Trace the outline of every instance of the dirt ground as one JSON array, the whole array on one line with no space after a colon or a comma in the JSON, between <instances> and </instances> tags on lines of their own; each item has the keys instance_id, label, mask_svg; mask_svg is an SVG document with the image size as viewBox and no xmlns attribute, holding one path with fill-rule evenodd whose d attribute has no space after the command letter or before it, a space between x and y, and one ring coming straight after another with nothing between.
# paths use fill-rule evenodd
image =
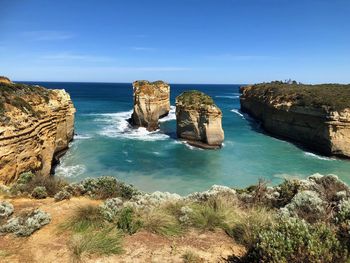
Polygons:
<instances>
[{"instance_id":1,"label":"dirt ground","mask_svg":"<svg viewBox=\"0 0 350 263\"><path fill-rule=\"evenodd\" d=\"M126 235L123 242L123 254L103 257L84 255L81 262L96 262L100 263L123 262L137 263L138 262L184 262L182 256L189 251L197 255L201 258L201 262L224 262L227 257L231 255L238 256L244 254L244 248L238 245L222 231L208 232L201 232L197 230L192 230L181 236L169 238L150 233L145 231L141 231L131 236ZM9 263L33 263L60 263L73 262L73 258L69 246L70 234L58 232L58 225L63 222L73 213L76 207L91 204L99 204L101 201L92 200L87 198L75 198L56 203L52 198L37 200L22 198L8 200L14 205L16 214L26 209L38 208L49 213L52 218L52 222L36 232L29 237L16 237L13 235L0 236L0 262Z\"/></svg>"}]
</instances>

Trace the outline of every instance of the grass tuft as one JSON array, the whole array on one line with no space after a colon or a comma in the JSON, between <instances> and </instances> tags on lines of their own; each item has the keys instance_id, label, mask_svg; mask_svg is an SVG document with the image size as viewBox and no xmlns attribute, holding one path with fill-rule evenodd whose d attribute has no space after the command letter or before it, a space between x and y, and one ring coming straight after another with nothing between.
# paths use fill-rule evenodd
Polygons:
<instances>
[{"instance_id":1,"label":"grass tuft","mask_svg":"<svg viewBox=\"0 0 350 263\"><path fill-rule=\"evenodd\" d=\"M100 229L107 225L106 224L105 220L98 206L88 205L86 206L82 206L77 208L74 214L67 221L60 225L61 230L69 230L78 233L86 232L91 230L92 229Z\"/></svg>"},{"instance_id":2,"label":"grass tuft","mask_svg":"<svg viewBox=\"0 0 350 263\"><path fill-rule=\"evenodd\" d=\"M107 255L119 254L122 253L122 237L121 233L114 228L107 228L100 231L94 231L83 234L74 235L70 245L74 260L79 262L84 253L88 254Z\"/></svg>"},{"instance_id":3,"label":"grass tuft","mask_svg":"<svg viewBox=\"0 0 350 263\"><path fill-rule=\"evenodd\" d=\"M183 229L182 228L179 222L174 216L167 213L163 210L159 209L155 209L144 215L143 220L143 228L148 231L154 233L159 234L165 236L173 236L181 234Z\"/></svg>"}]
</instances>

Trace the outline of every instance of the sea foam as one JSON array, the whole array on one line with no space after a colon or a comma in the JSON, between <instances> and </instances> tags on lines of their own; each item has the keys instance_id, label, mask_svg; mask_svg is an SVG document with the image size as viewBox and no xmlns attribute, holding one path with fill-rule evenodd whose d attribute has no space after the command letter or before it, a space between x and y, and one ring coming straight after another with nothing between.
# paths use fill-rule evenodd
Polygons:
<instances>
[{"instance_id":1,"label":"sea foam","mask_svg":"<svg viewBox=\"0 0 350 263\"><path fill-rule=\"evenodd\" d=\"M124 112L112 113L97 114L93 114L98 117L94 119L97 125L101 126L101 130L98 133L99 135L112 138L119 138L141 140L146 141L150 141L165 140L169 138L169 136L165 134L160 133L159 130L154 131L150 132L146 128L142 127L138 128L134 128L129 124L128 119L131 117L132 111L128 111Z\"/></svg>"},{"instance_id":2,"label":"sea foam","mask_svg":"<svg viewBox=\"0 0 350 263\"><path fill-rule=\"evenodd\" d=\"M306 157L320 159L318 160L332 161L336 159L328 157L318 155L310 152L304 152L304 154Z\"/></svg>"}]
</instances>

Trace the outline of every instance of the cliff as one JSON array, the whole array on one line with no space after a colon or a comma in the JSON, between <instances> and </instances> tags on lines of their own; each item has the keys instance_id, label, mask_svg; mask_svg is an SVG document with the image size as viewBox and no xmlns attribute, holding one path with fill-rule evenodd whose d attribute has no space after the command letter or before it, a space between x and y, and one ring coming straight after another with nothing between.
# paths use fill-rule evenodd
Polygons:
<instances>
[{"instance_id":1,"label":"cliff","mask_svg":"<svg viewBox=\"0 0 350 263\"><path fill-rule=\"evenodd\" d=\"M177 131L177 135L178 137L186 140L191 145L203 148L220 148L224 139L224 134L221 121L222 119L222 112L214 103L211 97L199 91L186 91L176 98L176 109Z\"/></svg>"},{"instance_id":2,"label":"cliff","mask_svg":"<svg viewBox=\"0 0 350 263\"><path fill-rule=\"evenodd\" d=\"M31 171L46 176L50 174L52 166L68 147L68 143L73 139L74 131L74 117L75 109L68 93L63 90L49 90L42 87L21 84L17 84L10 82L0 82L0 182L5 183L9 183L17 179L20 174L24 172Z\"/></svg>"},{"instance_id":3,"label":"cliff","mask_svg":"<svg viewBox=\"0 0 350 263\"><path fill-rule=\"evenodd\" d=\"M133 84L133 88L134 104L133 113L131 119L131 123L136 127L145 127L149 131L153 131L159 128L158 119L168 115L170 108L170 86L166 83L162 81L151 82L147 81L135 81Z\"/></svg>"},{"instance_id":4,"label":"cliff","mask_svg":"<svg viewBox=\"0 0 350 263\"><path fill-rule=\"evenodd\" d=\"M311 149L326 155L332 155L350 158L350 85L338 85L334 84L322 85L313 85L287 84L279 82L274 82L254 85L242 88L241 103L241 110L249 114L261 122L264 129L271 134L285 138Z\"/></svg>"}]
</instances>

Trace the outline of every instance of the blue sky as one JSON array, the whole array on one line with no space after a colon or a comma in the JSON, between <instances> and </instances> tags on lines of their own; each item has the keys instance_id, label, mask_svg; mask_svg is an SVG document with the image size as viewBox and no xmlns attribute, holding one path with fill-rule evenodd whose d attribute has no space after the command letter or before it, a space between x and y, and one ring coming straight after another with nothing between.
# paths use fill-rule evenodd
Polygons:
<instances>
[{"instance_id":1,"label":"blue sky","mask_svg":"<svg viewBox=\"0 0 350 263\"><path fill-rule=\"evenodd\" d=\"M174 83L251 83L274 80L294 79L307 83L335 82L350 83L350 0L344 0L122 0L68 0L53 1L41 0L0 0L0 75L5 75L15 80L123 82L128 82L138 79L161 79Z\"/></svg>"}]
</instances>

